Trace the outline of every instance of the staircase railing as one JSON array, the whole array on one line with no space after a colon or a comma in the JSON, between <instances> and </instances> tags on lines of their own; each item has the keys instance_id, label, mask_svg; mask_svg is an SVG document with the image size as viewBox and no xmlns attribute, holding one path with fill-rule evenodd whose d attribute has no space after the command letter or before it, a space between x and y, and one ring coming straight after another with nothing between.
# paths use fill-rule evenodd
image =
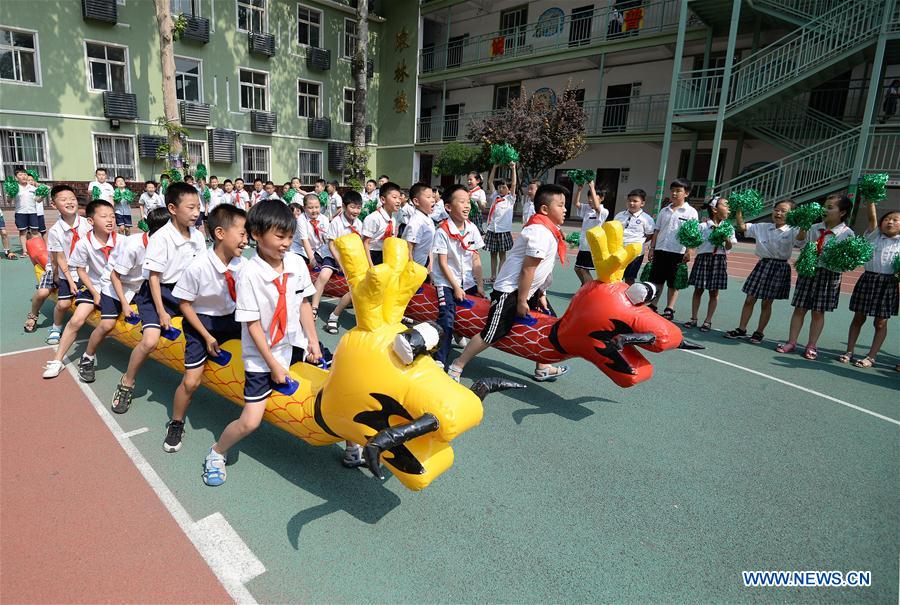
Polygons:
<instances>
[{"instance_id":1,"label":"staircase railing","mask_svg":"<svg viewBox=\"0 0 900 605\"><path fill-rule=\"evenodd\" d=\"M837 6L844 4L844 0L753 0L751 4L765 7L805 21L811 19L831 10Z\"/></svg>"},{"instance_id":2,"label":"staircase railing","mask_svg":"<svg viewBox=\"0 0 900 605\"><path fill-rule=\"evenodd\" d=\"M795 98L766 108L741 121L742 128L761 138L790 151L798 151L816 142L832 138L849 130L852 126L810 107Z\"/></svg>"}]
</instances>

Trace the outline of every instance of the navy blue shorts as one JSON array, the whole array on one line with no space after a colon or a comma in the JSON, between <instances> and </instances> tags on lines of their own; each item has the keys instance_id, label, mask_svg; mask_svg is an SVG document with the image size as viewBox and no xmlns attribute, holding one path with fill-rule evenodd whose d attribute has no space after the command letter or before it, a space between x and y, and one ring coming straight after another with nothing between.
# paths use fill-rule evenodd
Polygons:
<instances>
[{"instance_id":1,"label":"navy blue shorts","mask_svg":"<svg viewBox=\"0 0 900 605\"><path fill-rule=\"evenodd\" d=\"M55 284L58 292L57 296L58 300L67 300L75 298L75 293L71 291L68 280L64 279L57 278ZM78 287L78 283L76 281L76 288Z\"/></svg>"},{"instance_id":2,"label":"navy blue shorts","mask_svg":"<svg viewBox=\"0 0 900 605\"><path fill-rule=\"evenodd\" d=\"M109 296L101 292L100 311L101 315L101 319L117 319L122 311L122 306L119 300L111 296Z\"/></svg>"},{"instance_id":3,"label":"navy blue shorts","mask_svg":"<svg viewBox=\"0 0 900 605\"><path fill-rule=\"evenodd\" d=\"M383 251L379 250L370 250L371 257L373 266L378 265L383 263Z\"/></svg>"},{"instance_id":4,"label":"navy blue shorts","mask_svg":"<svg viewBox=\"0 0 900 605\"><path fill-rule=\"evenodd\" d=\"M37 215L38 223L38 229L41 234L42 234L46 233L47 229L44 215Z\"/></svg>"},{"instance_id":5,"label":"navy blue shorts","mask_svg":"<svg viewBox=\"0 0 900 605\"><path fill-rule=\"evenodd\" d=\"M117 212L115 214L116 225L119 226L132 227L132 216L130 212L127 214L121 214Z\"/></svg>"},{"instance_id":6,"label":"navy blue shorts","mask_svg":"<svg viewBox=\"0 0 900 605\"><path fill-rule=\"evenodd\" d=\"M265 402L268 398L277 384L271 378L271 372L255 372L245 371L244 399L246 404L254 403ZM306 351L298 347L293 347L291 358L289 365L290 366L300 361L304 361L306 357Z\"/></svg>"},{"instance_id":7,"label":"navy blue shorts","mask_svg":"<svg viewBox=\"0 0 900 605\"><path fill-rule=\"evenodd\" d=\"M94 297L88 288L79 281L76 285L78 289L75 295L74 303L76 307L81 304L91 304L98 308L100 308L94 304Z\"/></svg>"},{"instance_id":8,"label":"navy blue shorts","mask_svg":"<svg viewBox=\"0 0 900 605\"><path fill-rule=\"evenodd\" d=\"M642 253L630 262L624 271L623 280L628 281L633 281L637 280L643 261L643 253Z\"/></svg>"},{"instance_id":9,"label":"navy blue shorts","mask_svg":"<svg viewBox=\"0 0 900 605\"><path fill-rule=\"evenodd\" d=\"M137 306L142 324L142 331L148 328L161 329L158 314L150 292L149 281L145 281L135 295L133 301ZM179 300L173 296L172 291L175 284L160 284L161 296L166 312L173 317L181 315L179 308Z\"/></svg>"},{"instance_id":10,"label":"navy blue shorts","mask_svg":"<svg viewBox=\"0 0 900 605\"><path fill-rule=\"evenodd\" d=\"M320 264L321 268L328 268L332 269L335 274L339 275L343 275L343 274L337 261L332 257L328 256L323 258Z\"/></svg>"},{"instance_id":11,"label":"navy blue shorts","mask_svg":"<svg viewBox=\"0 0 900 605\"><path fill-rule=\"evenodd\" d=\"M5 218L2 213L1 211L0 213L0 229L5 229L6 225L5 222Z\"/></svg>"},{"instance_id":12,"label":"navy blue shorts","mask_svg":"<svg viewBox=\"0 0 900 605\"><path fill-rule=\"evenodd\" d=\"M201 211L198 215L198 217L195 222L195 227L201 227L206 220L206 213Z\"/></svg>"},{"instance_id":13,"label":"navy blue shorts","mask_svg":"<svg viewBox=\"0 0 900 605\"><path fill-rule=\"evenodd\" d=\"M241 325L234 320L234 313L224 316L197 315L203 325L217 341L221 345L228 340L241 339ZM206 362L208 355L204 339L187 320L183 320L183 331L185 338L185 370L200 367Z\"/></svg>"},{"instance_id":14,"label":"navy blue shorts","mask_svg":"<svg viewBox=\"0 0 900 605\"><path fill-rule=\"evenodd\" d=\"M17 213L14 214L15 222L17 229L21 231L29 229L37 231L40 229L40 223L38 220L39 216L35 213Z\"/></svg>"}]
</instances>

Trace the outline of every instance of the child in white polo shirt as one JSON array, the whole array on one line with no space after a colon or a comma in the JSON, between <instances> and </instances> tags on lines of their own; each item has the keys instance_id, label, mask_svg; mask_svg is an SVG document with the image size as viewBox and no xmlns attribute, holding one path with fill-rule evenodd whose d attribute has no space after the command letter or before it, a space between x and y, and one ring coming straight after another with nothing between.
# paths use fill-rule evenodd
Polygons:
<instances>
[{"instance_id":1,"label":"child in white polo shirt","mask_svg":"<svg viewBox=\"0 0 900 605\"><path fill-rule=\"evenodd\" d=\"M517 187L516 162L510 162L509 166L512 173L511 185L506 179L493 180L498 165L494 165L491 170L488 181L488 198L490 205L486 222L485 249L490 252L491 264L491 274L488 282L493 283L506 258L506 253L513 247L512 232L512 221L516 198L515 192Z\"/></svg>"},{"instance_id":2,"label":"child in white polo shirt","mask_svg":"<svg viewBox=\"0 0 900 605\"><path fill-rule=\"evenodd\" d=\"M470 194L463 185L453 185L446 190L446 207L450 218L441 222L435 233L432 248L433 265L431 275L438 297L438 324L443 331L439 347L434 356L437 362L446 368L451 348L457 303L463 301L468 294L485 297L480 256L478 251L484 247L484 243L475 225L466 219L470 210Z\"/></svg>"},{"instance_id":3,"label":"child in white polo shirt","mask_svg":"<svg viewBox=\"0 0 900 605\"><path fill-rule=\"evenodd\" d=\"M386 182L380 189L379 199L382 205L367 216L363 222L362 232L364 245L371 265L381 264L382 259L383 241L389 237L399 237L394 213L398 210L401 199L401 191L399 186L392 182Z\"/></svg>"},{"instance_id":4,"label":"child in white polo shirt","mask_svg":"<svg viewBox=\"0 0 900 605\"><path fill-rule=\"evenodd\" d=\"M333 180L326 185L325 190L328 196L328 213L330 218L336 216L341 212L343 204L343 197L337 192L338 184L337 180Z\"/></svg>"},{"instance_id":5,"label":"child in white polo shirt","mask_svg":"<svg viewBox=\"0 0 900 605\"><path fill-rule=\"evenodd\" d=\"M409 256L414 262L431 269L431 258L430 254L435 232L435 226L430 217L433 208L434 200L433 189L424 183L415 183L410 190L410 199L408 204L414 208L414 212L410 217L401 238L407 241L409 249Z\"/></svg>"},{"instance_id":6,"label":"child in white polo shirt","mask_svg":"<svg viewBox=\"0 0 900 605\"><path fill-rule=\"evenodd\" d=\"M466 364L478 354L510 332L519 318L526 318L531 310L541 310L549 314L554 314L544 294L552 281L552 272L557 256L564 264L567 245L558 227L564 222L566 209L566 189L557 185L546 184L538 189L535 199L536 213L522 231L499 274L491 294L491 304L484 330L470 340L461 354L447 370L450 377L458 381ZM551 366L537 363L533 379L539 382L555 380L569 370L567 366Z\"/></svg>"},{"instance_id":7,"label":"child in white polo shirt","mask_svg":"<svg viewBox=\"0 0 900 605\"><path fill-rule=\"evenodd\" d=\"M696 287L692 297L691 318L682 325L688 329L696 327L698 323L698 314L704 290L708 291L709 296L706 316L699 329L703 333L711 330L713 317L717 307L719 291L727 288L727 254L737 241L732 227L727 228L732 234L721 243L710 241L712 233L726 221L730 213L727 197L715 197L703 206L708 211L709 219L700 224L700 231L703 242L697 249L697 255L689 277L689 284Z\"/></svg>"},{"instance_id":8,"label":"child in white polo shirt","mask_svg":"<svg viewBox=\"0 0 900 605\"><path fill-rule=\"evenodd\" d=\"M324 263L324 259L328 252L328 247L324 239L325 233L329 225L329 221L321 212L321 206L317 195L313 193L306 193L303 198L303 211L299 219L297 228L304 257L312 267L319 267ZM295 232L295 241L298 236Z\"/></svg>"},{"instance_id":9,"label":"child in white polo shirt","mask_svg":"<svg viewBox=\"0 0 900 605\"><path fill-rule=\"evenodd\" d=\"M581 195L583 191L583 185L578 185L573 200L573 206L581 207L582 224L579 242L579 250L577 255L574 269L582 285L592 281L591 271L594 269L593 260L587 238L587 231L605 222L609 214L608 210L603 204L606 194L606 190L601 188L600 193L596 191L594 181L589 181L588 203L585 207L580 204Z\"/></svg>"},{"instance_id":10,"label":"child in white polo shirt","mask_svg":"<svg viewBox=\"0 0 900 605\"><path fill-rule=\"evenodd\" d=\"M156 183L152 180L145 181L145 189L139 199L139 204L141 212L141 218L146 220L150 212L156 208L165 208L165 202L163 196L158 192Z\"/></svg>"},{"instance_id":11,"label":"child in white polo shirt","mask_svg":"<svg viewBox=\"0 0 900 605\"><path fill-rule=\"evenodd\" d=\"M526 224L535 213L534 202L534 197L538 187L542 184L540 180L534 178L528 185L522 207L522 221L523 225Z\"/></svg>"},{"instance_id":12,"label":"child in white polo shirt","mask_svg":"<svg viewBox=\"0 0 900 605\"><path fill-rule=\"evenodd\" d=\"M101 199L113 204L114 202L114 188L112 184L108 182L108 172L103 168L97 168L95 171L95 179L89 183L88 188L89 195L91 200L96 199Z\"/></svg>"},{"instance_id":13,"label":"child in white polo shirt","mask_svg":"<svg viewBox=\"0 0 900 605\"><path fill-rule=\"evenodd\" d=\"M194 393L199 387L208 358L222 362L220 344L241 337L241 329L234 317L236 302L236 281L244 264L242 253L248 242L245 227L247 213L229 204L219 204L207 215L207 227L214 241L213 248L195 258L182 274L172 291L173 296L179 300L179 307L184 320L182 325L185 338L184 376L174 395L172 414L163 446L164 452L175 453L181 448L184 429L184 418Z\"/></svg>"},{"instance_id":14,"label":"child in white polo shirt","mask_svg":"<svg viewBox=\"0 0 900 605\"><path fill-rule=\"evenodd\" d=\"M616 214L613 219L623 224L623 244L638 243L642 244L642 251L626 268L623 275L623 281L632 285L637 279L643 259L643 247L652 237L655 227L654 219L642 210L645 203L646 193L643 189L634 189L627 194L627 209Z\"/></svg>"},{"instance_id":15,"label":"child in white polo shirt","mask_svg":"<svg viewBox=\"0 0 900 605\"><path fill-rule=\"evenodd\" d=\"M209 197L206 210L207 216L220 204L224 202L224 197L225 193L223 189L219 187L219 182L217 176L213 175L209 177L209 185L208 190Z\"/></svg>"},{"instance_id":16,"label":"child in white polo shirt","mask_svg":"<svg viewBox=\"0 0 900 605\"><path fill-rule=\"evenodd\" d=\"M231 447L258 428L266 408L266 402L275 387L291 380L290 368L294 363L306 361L314 363L322 359L310 305L307 299L315 291L307 268L299 256L288 253L296 222L290 209L278 200L265 200L254 206L247 215L247 228L257 244L257 253L243 268L237 278L237 299L234 319L241 324L241 338L244 369L244 408L239 418L228 425L216 443L212 445L204 463L203 481L209 486L218 486L226 481L225 456Z\"/></svg>"},{"instance_id":17,"label":"child in white polo shirt","mask_svg":"<svg viewBox=\"0 0 900 605\"><path fill-rule=\"evenodd\" d=\"M670 185L671 204L660 210L648 254L648 261L652 262L650 281L656 285L657 293L649 307L655 310L662 293L662 287L664 283L668 286L666 306L661 315L671 321L674 317L674 309L679 291L674 287L679 264L690 262L691 252L678 242L677 233L682 224L689 220L698 220L698 212L686 202L691 189L691 183L687 179L677 178Z\"/></svg>"},{"instance_id":18,"label":"child in white polo shirt","mask_svg":"<svg viewBox=\"0 0 900 605\"><path fill-rule=\"evenodd\" d=\"M126 373L120 380L113 398L112 409L115 413L126 413L131 404L137 373L150 354L156 347L163 330L169 331L171 327L171 318L180 314L178 301L171 292L175 284L191 261L205 250L205 237L194 227L199 215L199 196L194 186L179 182L170 184L166 192L166 206L171 217L170 221L149 239L143 263L143 271L146 279L134 297L142 323L142 340L132 351Z\"/></svg>"},{"instance_id":19,"label":"child in white polo shirt","mask_svg":"<svg viewBox=\"0 0 900 605\"><path fill-rule=\"evenodd\" d=\"M322 263L320 272L315 284L315 293L312 300L313 317L317 317L318 306L326 284L335 272L342 276L337 252L333 241L344 235L352 233L362 236L363 223L358 219L362 206L362 200L358 192L348 191L343 201L343 211L334 219L330 223L324 235L324 241L327 246L327 250ZM340 315L352 301L351 296L349 292L343 295L332 313L328 316L324 330L331 334L336 334L338 330L338 323Z\"/></svg>"},{"instance_id":20,"label":"child in white polo shirt","mask_svg":"<svg viewBox=\"0 0 900 605\"><path fill-rule=\"evenodd\" d=\"M63 359L76 338L77 333L87 318L95 309L99 309L101 300L100 287L102 280L108 272L109 257L116 245L115 216L113 205L103 200L94 200L86 207L86 216L93 229L75 244L74 250L68 260L69 266L75 268L79 277L79 286L75 299L76 308L63 333L54 359L46 364L42 378L56 378L64 367Z\"/></svg>"},{"instance_id":21,"label":"child in white polo shirt","mask_svg":"<svg viewBox=\"0 0 900 605\"><path fill-rule=\"evenodd\" d=\"M26 244L27 240L40 234L40 225L37 212L37 202L35 198L36 187L28 183L29 175L23 168L18 168L14 172L18 187L18 191L14 198L15 210L14 219L18 232L23 253L27 251Z\"/></svg>"}]
</instances>

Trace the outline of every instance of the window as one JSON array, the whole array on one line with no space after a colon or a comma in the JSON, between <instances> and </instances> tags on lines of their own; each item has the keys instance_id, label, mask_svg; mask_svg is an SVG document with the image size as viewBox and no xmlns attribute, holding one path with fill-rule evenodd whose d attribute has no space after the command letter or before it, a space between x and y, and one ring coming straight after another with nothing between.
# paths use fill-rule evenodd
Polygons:
<instances>
[{"instance_id":1,"label":"window","mask_svg":"<svg viewBox=\"0 0 900 605\"><path fill-rule=\"evenodd\" d=\"M101 135L95 135L94 139L96 158L95 167L106 169L107 173L112 176L121 176L128 180L136 180L133 140L131 137L120 137Z\"/></svg>"},{"instance_id":2,"label":"window","mask_svg":"<svg viewBox=\"0 0 900 605\"><path fill-rule=\"evenodd\" d=\"M201 90L201 65L200 61L188 58L179 57L175 57L175 66L176 72L175 79L176 93L177 99L181 101L200 102L202 97Z\"/></svg>"},{"instance_id":3,"label":"window","mask_svg":"<svg viewBox=\"0 0 900 605\"><path fill-rule=\"evenodd\" d=\"M250 110L267 111L267 96L266 92L267 80L267 73L241 69L240 72L240 108L243 110Z\"/></svg>"},{"instance_id":4,"label":"window","mask_svg":"<svg viewBox=\"0 0 900 605\"><path fill-rule=\"evenodd\" d=\"M307 45L313 47L320 47L322 15L322 12L298 4L298 44Z\"/></svg>"},{"instance_id":5,"label":"window","mask_svg":"<svg viewBox=\"0 0 900 605\"><path fill-rule=\"evenodd\" d=\"M452 37L448 40L446 62L446 68L452 68L459 67L462 62L464 48L468 42L469 34L467 33L463 35Z\"/></svg>"},{"instance_id":6,"label":"window","mask_svg":"<svg viewBox=\"0 0 900 605\"><path fill-rule=\"evenodd\" d=\"M0 133L0 156L2 156L3 176L13 175L16 168L23 167L37 169L42 180L50 178L49 164L47 156L47 147L44 132L34 131L2 129Z\"/></svg>"},{"instance_id":7,"label":"window","mask_svg":"<svg viewBox=\"0 0 900 605\"><path fill-rule=\"evenodd\" d=\"M494 90L493 109L497 110L507 108L511 101L519 98L521 94L521 83L514 83L510 84L496 85Z\"/></svg>"},{"instance_id":8,"label":"window","mask_svg":"<svg viewBox=\"0 0 900 605\"><path fill-rule=\"evenodd\" d=\"M298 80L298 117L314 118L319 117L320 95L321 85L318 83L310 82L302 80Z\"/></svg>"},{"instance_id":9,"label":"window","mask_svg":"<svg viewBox=\"0 0 900 605\"><path fill-rule=\"evenodd\" d=\"M258 178L264 182L269 180L269 149L265 147L260 147L245 145L241 147L242 163L242 176L246 183L251 183Z\"/></svg>"},{"instance_id":10,"label":"window","mask_svg":"<svg viewBox=\"0 0 900 605\"><path fill-rule=\"evenodd\" d=\"M322 153L317 151L309 151L299 150L299 164L298 173L301 183L308 184L313 183L322 176L321 170L322 164Z\"/></svg>"},{"instance_id":11,"label":"window","mask_svg":"<svg viewBox=\"0 0 900 605\"><path fill-rule=\"evenodd\" d=\"M195 167L201 163L208 165L205 158L206 156L205 152L206 144L204 141L194 141L188 140L186 143L186 150L190 166Z\"/></svg>"},{"instance_id":12,"label":"window","mask_svg":"<svg viewBox=\"0 0 900 605\"><path fill-rule=\"evenodd\" d=\"M253 32L265 32L265 14L266 0L237 0L238 20L238 30Z\"/></svg>"},{"instance_id":13,"label":"window","mask_svg":"<svg viewBox=\"0 0 900 605\"><path fill-rule=\"evenodd\" d=\"M38 84L38 71L37 46L34 34L0 27L0 80L34 84Z\"/></svg>"},{"instance_id":14,"label":"window","mask_svg":"<svg viewBox=\"0 0 900 605\"><path fill-rule=\"evenodd\" d=\"M171 14L175 17L181 14L188 16L192 16L196 17L199 16L199 8L197 0L170 0L170 4Z\"/></svg>"},{"instance_id":15,"label":"window","mask_svg":"<svg viewBox=\"0 0 900 605\"><path fill-rule=\"evenodd\" d=\"M344 19L343 58L351 58L355 50L358 37L357 30L357 22L351 19Z\"/></svg>"},{"instance_id":16,"label":"window","mask_svg":"<svg viewBox=\"0 0 900 605\"><path fill-rule=\"evenodd\" d=\"M350 124L353 122L353 117L355 101L355 89L349 88L344 88L343 99L343 113L342 111L343 122Z\"/></svg>"},{"instance_id":17,"label":"window","mask_svg":"<svg viewBox=\"0 0 900 605\"><path fill-rule=\"evenodd\" d=\"M124 47L108 45L90 42L85 42L89 75L89 90L97 92L101 91L128 92L127 63L127 49Z\"/></svg>"},{"instance_id":18,"label":"window","mask_svg":"<svg viewBox=\"0 0 900 605\"><path fill-rule=\"evenodd\" d=\"M585 88L580 88L578 89L570 89L564 92L564 98L569 99L573 99L579 106L583 107L585 99Z\"/></svg>"}]
</instances>

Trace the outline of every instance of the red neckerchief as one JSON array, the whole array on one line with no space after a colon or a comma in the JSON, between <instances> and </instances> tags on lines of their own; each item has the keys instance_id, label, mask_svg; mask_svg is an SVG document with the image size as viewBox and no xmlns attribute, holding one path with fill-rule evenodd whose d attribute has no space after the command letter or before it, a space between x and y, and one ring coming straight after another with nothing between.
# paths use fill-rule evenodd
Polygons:
<instances>
[{"instance_id":1,"label":"red neckerchief","mask_svg":"<svg viewBox=\"0 0 900 605\"><path fill-rule=\"evenodd\" d=\"M346 218L343 214L343 213L339 216L341 216L342 224L353 233L362 237L358 230L354 227L352 223L347 222Z\"/></svg>"},{"instance_id":2,"label":"red neckerchief","mask_svg":"<svg viewBox=\"0 0 900 605\"><path fill-rule=\"evenodd\" d=\"M526 223L525 227L535 224L541 225L548 229L554 236L557 242L557 250L560 261L564 266L566 263L566 258L567 244L560 230L546 215L540 214L536 214Z\"/></svg>"},{"instance_id":3,"label":"red neckerchief","mask_svg":"<svg viewBox=\"0 0 900 605\"><path fill-rule=\"evenodd\" d=\"M465 241L464 235L458 232L455 234L450 231L449 224L449 219L445 219L439 223L439 227L447 234L449 238L458 242L465 251L469 252L473 252L474 250L468 247ZM465 230L465 224L464 227Z\"/></svg>"},{"instance_id":4,"label":"red neckerchief","mask_svg":"<svg viewBox=\"0 0 900 605\"><path fill-rule=\"evenodd\" d=\"M143 244L145 248L148 246L149 238L148 234L145 232L142 237Z\"/></svg>"},{"instance_id":5,"label":"red neckerchief","mask_svg":"<svg viewBox=\"0 0 900 605\"><path fill-rule=\"evenodd\" d=\"M506 199L506 196L501 196L498 194L495 198L489 210L489 214L487 219L488 221L488 225L490 225L495 209L496 205L498 204L501 199Z\"/></svg>"},{"instance_id":6,"label":"red neckerchief","mask_svg":"<svg viewBox=\"0 0 900 605\"><path fill-rule=\"evenodd\" d=\"M826 235L834 235L834 232L830 229L820 229L820 234L816 242L817 254L821 254L822 249L824 245Z\"/></svg>"},{"instance_id":7,"label":"red neckerchief","mask_svg":"<svg viewBox=\"0 0 900 605\"><path fill-rule=\"evenodd\" d=\"M318 239L316 240L320 239L320 232L318 226L318 220L317 218L315 219L309 219L309 222L312 226L314 231L315 237Z\"/></svg>"},{"instance_id":8,"label":"red neckerchief","mask_svg":"<svg viewBox=\"0 0 900 605\"><path fill-rule=\"evenodd\" d=\"M287 274L282 274L280 283L277 277L273 282L279 295L272 321L270 325L269 334L271 342L269 347L273 347L282 340L286 332L287 321L286 290Z\"/></svg>"},{"instance_id":9,"label":"red neckerchief","mask_svg":"<svg viewBox=\"0 0 900 605\"><path fill-rule=\"evenodd\" d=\"M234 277L231 271L226 269L224 276L227 286L229 294L233 301L236 301L236 285ZM281 297L281 292L279 289L279 291Z\"/></svg>"},{"instance_id":10,"label":"red neckerchief","mask_svg":"<svg viewBox=\"0 0 900 605\"><path fill-rule=\"evenodd\" d=\"M382 241L393 235L393 224L392 220L389 215L387 218L387 225L384 232L383 236L380 238ZM379 215L383 218L386 213L384 213L383 209L379 208L378 211Z\"/></svg>"},{"instance_id":11,"label":"red neckerchief","mask_svg":"<svg viewBox=\"0 0 900 605\"><path fill-rule=\"evenodd\" d=\"M104 254L107 261L116 244L116 232L111 233L112 245L104 246L100 249ZM87 237L89 242L93 245L92 238L92 232L88 232Z\"/></svg>"},{"instance_id":12,"label":"red neckerchief","mask_svg":"<svg viewBox=\"0 0 900 605\"><path fill-rule=\"evenodd\" d=\"M80 240L80 236L78 228L80 224L80 217L76 216L76 220L71 229L73 236L70 248L69 255L70 257L77 243Z\"/></svg>"},{"instance_id":13,"label":"red neckerchief","mask_svg":"<svg viewBox=\"0 0 900 605\"><path fill-rule=\"evenodd\" d=\"M469 190L470 196L476 192L477 191L481 190L481 187L477 185L473 189Z\"/></svg>"}]
</instances>

